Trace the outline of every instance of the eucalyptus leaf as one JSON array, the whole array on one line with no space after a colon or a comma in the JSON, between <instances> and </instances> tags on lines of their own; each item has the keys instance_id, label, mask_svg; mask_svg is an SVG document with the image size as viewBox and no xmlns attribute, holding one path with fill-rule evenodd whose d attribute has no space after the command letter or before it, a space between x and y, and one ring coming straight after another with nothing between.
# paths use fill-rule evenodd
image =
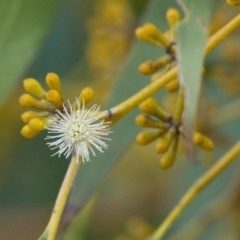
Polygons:
<instances>
[{"instance_id":1,"label":"eucalyptus leaf","mask_svg":"<svg viewBox=\"0 0 240 240\"><path fill-rule=\"evenodd\" d=\"M177 55L179 66L179 77L180 81L184 88L185 92L185 100L184 123L185 129L188 136L191 136L194 126L198 107L199 94L201 86L201 76L203 67L204 53L206 42L208 35L208 28L211 14L214 3L214 0L207 1L187 0L183 0L181 3L183 9L185 13L185 17L183 21L179 24L177 31L177 41L178 51Z\"/></svg>"}]
</instances>

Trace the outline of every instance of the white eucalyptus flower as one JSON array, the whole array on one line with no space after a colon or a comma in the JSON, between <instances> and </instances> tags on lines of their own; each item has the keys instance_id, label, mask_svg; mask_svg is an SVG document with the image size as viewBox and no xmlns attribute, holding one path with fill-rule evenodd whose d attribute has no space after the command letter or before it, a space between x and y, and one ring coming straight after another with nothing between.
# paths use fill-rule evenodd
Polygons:
<instances>
[{"instance_id":1,"label":"white eucalyptus flower","mask_svg":"<svg viewBox=\"0 0 240 240\"><path fill-rule=\"evenodd\" d=\"M56 117L52 120L50 120L46 128L49 134L46 138L47 139L55 140L51 142L47 142L47 145L52 149L56 149L58 150L54 155L58 154L59 157L62 153L67 157L73 153L77 155L77 160L81 156L83 161L90 161L89 150L93 153L94 157L96 155L94 151L94 147L101 152L103 152L103 148L108 148L107 144L102 140L111 140L103 136L110 134L109 127L110 122L106 122L103 120L99 122L99 119L107 113L105 112L98 114L99 108L96 104L89 109L85 109L84 103L81 107L77 99L77 107L74 109L68 101L69 109L64 106L64 112L57 111Z\"/></svg>"}]
</instances>

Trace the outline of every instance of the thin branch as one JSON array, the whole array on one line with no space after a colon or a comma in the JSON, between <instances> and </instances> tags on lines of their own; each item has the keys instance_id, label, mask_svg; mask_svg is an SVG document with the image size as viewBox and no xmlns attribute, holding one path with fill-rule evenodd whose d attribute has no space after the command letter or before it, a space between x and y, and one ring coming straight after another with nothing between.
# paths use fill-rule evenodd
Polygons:
<instances>
[{"instance_id":1,"label":"thin branch","mask_svg":"<svg viewBox=\"0 0 240 240\"><path fill-rule=\"evenodd\" d=\"M74 155L73 155L67 171L61 187L56 201L48 224L44 232L40 237L39 240L55 240L57 232L62 215L64 209L73 183L77 172L79 167L81 163L81 159L76 159L78 158Z\"/></svg>"},{"instance_id":2,"label":"thin branch","mask_svg":"<svg viewBox=\"0 0 240 240\"><path fill-rule=\"evenodd\" d=\"M158 240L162 239L165 234L175 221L181 214L200 193L214 180L240 155L240 141L238 141L217 163L213 166L201 177L195 182L185 194L179 202L173 209L167 217L155 232L149 239L150 240Z\"/></svg>"}]
</instances>

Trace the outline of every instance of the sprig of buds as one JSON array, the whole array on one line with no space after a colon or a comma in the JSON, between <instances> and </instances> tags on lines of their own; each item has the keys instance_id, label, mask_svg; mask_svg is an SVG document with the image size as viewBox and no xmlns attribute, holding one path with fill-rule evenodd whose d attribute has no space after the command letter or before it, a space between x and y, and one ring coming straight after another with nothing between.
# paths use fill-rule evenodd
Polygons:
<instances>
[{"instance_id":1,"label":"sprig of buds","mask_svg":"<svg viewBox=\"0 0 240 240\"><path fill-rule=\"evenodd\" d=\"M24 107L33 109L34 111L30 110L25 112L21 115L22 120L25 124L22 129L21 132L22 135L27 138L32 138L36 136L43 131L49 122L54 116L56 114L56 110L63 112L64 104L60 78L56 73L48 73L46 77L46 83L49 89L50 90L45 90L37 80L32 78L28 78L23 81L24 90L28 93L22 95L19 100L20 104ZM88 87L83 89L81 93L79 98L80 104L90 102L94 96L94 91Z\"/></svg>"},{"instance_id":2,"label":"sprig of buds","mask_svg":"<svg viewBox=\"0 0 240 240\"><path fill-rule=\"evenodd\" d=\"M165 110L155 99L149 98L140 104L139 107L143 114L138 115L135 120L137 125L144 128L149 128L156 129L156 131L145 131L138 134L136 138L136 142L140 145L147 145L151 143L156 140L158 141L155 146L155 149L158 154L163 154L160 160L160 165L162 169L170 168L173 164L176 158L180 136L183 132L181 126L181 118L183 110L183 99L181 94L179 94L174 114L172 115ZM198 132L194 132L192 141L193 145L201 147L204 151L211 151L214 149L214 145L211 139Z\"/></svg>"},{"instance_id":3,"label":"sprig of buds","mask_svg":"<svg viewBox=\"0 0 240 240\"><path fill-rule=\"evenodd\" d=\"M158 78L165 73L174 66L176 65L175 61L176 57L176 48L175 44L176 40L176 27L181 18L178 10L174 8L169 8L166 14L166 18L170 28L166 33L162 33L154 24L148 23L143 25L143 26L136 29L136 36L139 40L153 44L157 46L165 49L166 54L157 59L148 60L140 64L139 68L139 72L144 75L149 75L153 74L152 81ZM168 83L165 87L167 91L171 93L176 92L179 88L179 82L177 78ZM156 72L163 68L166 67L160 72Z\"/></svg>"}]
</instances>

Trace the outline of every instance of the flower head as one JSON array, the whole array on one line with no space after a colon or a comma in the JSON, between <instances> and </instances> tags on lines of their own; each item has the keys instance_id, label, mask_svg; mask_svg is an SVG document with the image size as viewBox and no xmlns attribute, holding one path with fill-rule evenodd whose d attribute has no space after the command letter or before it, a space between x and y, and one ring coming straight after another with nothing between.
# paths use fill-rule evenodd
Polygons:
<instances>
[{"instance_id":1,"label":"flower head","mask_svg":"<svg viewBox=\"0 0 240 240\"><path fill-rule=\"evenodd\" d=\"M55 118L49 121L49 123L46 128L49 134L46 139L55 140L46 144L52 149L59 149L54 155L58 154L59 156L63 154L67 157L73 153L77 155L77 159L82 156L82 161L90 161L89 154L89 149L95 156L94 147L101 152L103 152L103 148L107 148L107 144L102 140L111 140L103 136L110 134L109 127L110 123L103 120L99 123L98 120L107 113L105 112L98 114L99 108L96 104L89 109L85 109L84 103L80 105L79 100L77 100L76 108L71 106L69 102L69 108L63 105L63 112L57 110L57 114Z\"/></svg>"}]
</instances>

